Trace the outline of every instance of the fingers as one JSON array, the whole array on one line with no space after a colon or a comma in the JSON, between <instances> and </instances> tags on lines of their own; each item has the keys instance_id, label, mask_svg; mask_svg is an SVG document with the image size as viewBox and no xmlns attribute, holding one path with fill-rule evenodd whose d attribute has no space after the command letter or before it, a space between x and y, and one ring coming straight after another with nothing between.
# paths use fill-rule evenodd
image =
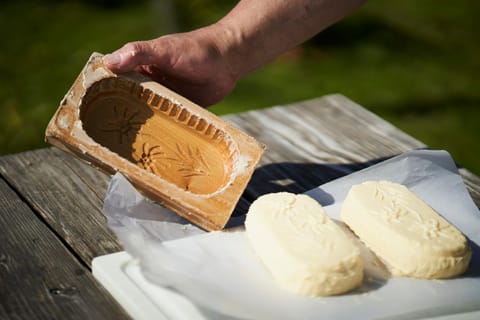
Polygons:
<instances>
[{"instance_id":1,"label":"fingers","mask_svg":"<svg viewBox=\"0 0 480 320\"><path fill-rule=\"evenodd\" d=\"M123 47L110 54L104 55L103 60L104 64L110 69L117 72L125 72L132 71L143 65L155 64L157 59L159 59L157 52L154 52L151 41L139 41L125 44Z\"/></svg>"}]
</instances>

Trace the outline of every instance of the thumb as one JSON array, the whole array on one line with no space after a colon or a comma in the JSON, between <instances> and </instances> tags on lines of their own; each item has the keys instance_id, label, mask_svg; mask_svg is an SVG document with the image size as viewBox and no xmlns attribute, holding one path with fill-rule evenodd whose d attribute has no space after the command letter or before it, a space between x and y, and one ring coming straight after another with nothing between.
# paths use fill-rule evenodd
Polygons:
<instances>
[{"instance_id":1,"label":"thumb","mask_svg":"<svg viewBox=\"0 0 480 320\"><path fill-rule=\"evenodd\" d=\"M117 50L112 53L108 54L103 57L103 61L106 66L113 71L120 72L126 72L135 70L138 66L154 64L155 57L153 48L150 41L138 41L125 44L123 47Z\"/></svg>"}]
</instances>

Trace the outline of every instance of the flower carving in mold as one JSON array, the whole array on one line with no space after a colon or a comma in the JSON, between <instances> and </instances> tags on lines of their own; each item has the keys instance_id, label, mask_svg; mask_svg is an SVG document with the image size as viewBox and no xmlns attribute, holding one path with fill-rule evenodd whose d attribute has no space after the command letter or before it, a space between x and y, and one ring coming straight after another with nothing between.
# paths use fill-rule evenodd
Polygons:
<instances>
[{"instance_id":1,"label":"flower carving in mold","mask_svg":"<svg viewBox=\"0 0 480 320\"><path fill-rule=\"evenodd\" d=\"M154 145L150 147L148 143L143 143L142 147L142 151L140 155L136 160L138 165L147 170L155 174L158 174L158 170L159 160L163 159L164 153L159 145Z\"/></svg>"},{"instance_id":2,"label":"flower carving in mold","mask_svg":"<svg viewBox=\"0 0 480 320\"><path fill-rule=\"evenodd\" d=\"M139 119L140 112L136 110L130 113L129 112L127 107L120 107L116 104L113 108L114 118L107 121L105 126L102 129L103 131L116 133L118 137L118 142L122 144L129 139L132 134L132 139L140 129L144 121Z\"/></svg>"}]
</instances>

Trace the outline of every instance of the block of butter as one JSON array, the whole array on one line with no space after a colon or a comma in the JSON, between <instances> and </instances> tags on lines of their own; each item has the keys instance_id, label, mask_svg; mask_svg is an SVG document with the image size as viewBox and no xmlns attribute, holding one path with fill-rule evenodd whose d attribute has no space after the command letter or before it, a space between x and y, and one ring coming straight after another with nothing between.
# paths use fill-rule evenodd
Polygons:
<instances>
[{"instance_id":1,"label":"block of butter","mask_svg":"<svg viewBox=\"0 0 480 320\"><path fill-rule=\"evenodd\" d=\"M453 277L462 273L467 269L471 256L471 251L464 235L406 187L402 185L386 181L368 181L351 188L342 206L341 215L342 219L364 243L384 261L393 275L417 278L436 279Z\"/></svg>"},{"instance_id":2,"label":"block of butter","mask_svg":"<svg viewBox=\"0 0 480 320\"><path fill-rule=\"evenodd\" d=\"M328 217L319 203L308 196L281 192L264 195L253 202L248 212L245 224L247 236L254 251L280 286L292 292L308 296L320 296L340 294L348 291L360 285L363 278L363 263L361 259L359 250L351 239Z\"/></svg>"}]
</instances>

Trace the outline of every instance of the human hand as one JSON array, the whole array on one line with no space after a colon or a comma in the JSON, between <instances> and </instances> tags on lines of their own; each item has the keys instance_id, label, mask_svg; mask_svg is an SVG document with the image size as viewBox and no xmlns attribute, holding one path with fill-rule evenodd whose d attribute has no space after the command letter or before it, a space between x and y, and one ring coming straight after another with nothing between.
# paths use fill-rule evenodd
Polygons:
<instances>
[{"instance_id":1,"label":"human hand","mask_svg":"<svg viewBox=\"0 0 480 320\"><path fill-rule=\"evenodd\" d=\"M218 38L214 32L207 27L190 32L163 36L152 40L127 43L121 48L110 54L104 55L104 64L114 72L136 71L145 75L200 105L206 107L219 102L233 90L238 78L230 68L228 61L216 42Z\"/></svg>"},{"instance_id":2,"label":"human hand","mask_svg":"<svg viewBox=\"0 0 480 320\"><path fill-rule=\"evenodd\" d=\"M366 0L291 0L287 1L265 0L240 0L232 11L219 21L207 27L186 33L168 35L152 40L129 43L113 53L104 57L104 61L107 67L116 72L138 71L202 106L206 107L218 102L231 92L239 78L272 61L281 54L308 39L340 19L355 8L362 4Z\"/></svg>"}]
</instances>

